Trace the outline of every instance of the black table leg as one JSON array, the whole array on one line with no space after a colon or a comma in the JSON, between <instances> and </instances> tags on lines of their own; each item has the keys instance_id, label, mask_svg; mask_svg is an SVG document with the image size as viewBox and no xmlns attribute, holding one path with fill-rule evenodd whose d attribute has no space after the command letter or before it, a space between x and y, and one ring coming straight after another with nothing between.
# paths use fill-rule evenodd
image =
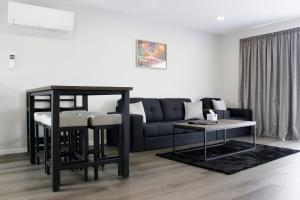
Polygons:
<instances>
[{"instance_id":1,"label":"black table leg","mask_svg":"<svg viewBox=\"0 0 300 200\"><path fill-rule=\"evenodd\" d=\"M122 140L122 134L123 136L122 131L122 126L120 126L122 125L118 126L118 154L121 158L122 154L123 147ZM118 163L118 176L121 176L122 174L122 161Z\"/></svg>"},{"instance_id":2,"label":"black table leg","mask_svg":"<svg viewBox=\"0 0 300 200\"><path fill-rule=\"evenodd\" d=\"M101 149L100 147L101 151L101 158L102 160L105 156L105 151L104 147L105 149L104 140L105 129L102 129L100 135L101 145ZM103 169L105 165L103 164L101 165L102 169Z\"/></svg>"},{"instance_id":3,"label":"black table leg","mask_svg":"<svg viewBox=\"0 0 300 200\"><path fill-rule=\"evenodd\" d=\"M29 152L30 147L29 136L29 125L30 127L29 120L29 99L30 93L26 93L26 123L27 139L27 151L29 154L30 150Z\"/></svg>"},{"instance_id":4,"label":"black table leg","mask_svg":"<svg viewBox=\"0 0 300 200\"><path fill-rule=\"evenodd\" d=\"M40 163L39 152L40 145L39 144L39 125L35 122L34 121L35 131L35 150L36 162L39 166Z\"/></svg>"},{"instance_id":5,"label":"black table leg","mask_svg":"<svg viewBox=\"0 0 300 200\"><path fill-rule=\"evenodd\" d=\"M82 106L84 110L88 110L88 96L86 95L82 95Z\"/></svg>"},{"instance_id":6,"label":"black table leg","mask_svg":"<svg viewBox=\"0 0 300 200\"><path fill-rule=\"evenodd\" d=\"M99 160L99 130L100 129L96 128L94 130L93 128L94 136L94 162L96 162L96 164ZM98 165L95 165L94 168L94 179L97 180L98 180Z\"/></svg>"},{"instance_id":7,"label":"black table leg","mask_svg":"<svg viewBox=\"0 0 300 200\"><path fill-rule=\"evenodd\" d=\"M29 136L28 140L29 144L28 145L29 149L28 150L30 154L30 158L31 164L35 164L35 137L34 128L35 130L34 123L34 97L33 95L32 97L30 93L27 93L28 103L28 136Z\"/></svg>"},{"instance_id":8,"label":"black table leg","mask_svg":"<svg viewBox=\"0 0 300 200\"><path fill-rule=\"evenodd\" d=\"M122 177L126 178L129 177L129 130L129 91L123 91L122 96L121 106L122 108L122 127L123 131L122 138L122 148L123 146L121 158L122 165Z\"/></svg>"},{"instance_id":9,"label":"black table leg","mask_svg":"<svg viewBox=\"0 0 300 200\"><path fill-rule=\"evenodd\" d=\"M85 130L81 130L81 134L83 135L83 152L85 160L85 162L88 162L89 160L89 144L88 129L83 129ZM85 181L88 181L88 167L86 166L85 165L84 172Z\"/></svg>"},{"instance_id":10,"label":"black table leg","mask_svg":"<svg viewBox=\"0 0 300 200\"><path fill-rule=\"evenodd\" d=\"M49 143L48 138L48 134L46 126L43 126L44 142L44 164L45 172L48 176L49 169L48 171L48 141Z\"/></svg>"},{"instance_id":11,"label":"black table leg","mask_svg":"<svg viewBox=\"0 0 300 200\"><path fill-rule=\"evenodd\" d=\"M52 185L52 190L55 192L59 191L60 183L60 138L59 119L60 118L59 114L60 110L59 99L60 94L56 91L52 91L51 100L51 114L52 119L51 144L51 158L52 160L51 165Z\"/></svg>"}]
</instances>

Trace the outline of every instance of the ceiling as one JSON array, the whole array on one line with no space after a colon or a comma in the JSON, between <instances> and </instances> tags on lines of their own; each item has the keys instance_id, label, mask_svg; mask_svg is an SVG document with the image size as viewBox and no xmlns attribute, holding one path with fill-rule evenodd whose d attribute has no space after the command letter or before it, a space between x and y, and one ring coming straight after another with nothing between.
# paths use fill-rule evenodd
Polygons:
<instances>
[{"instance_id":1,"label":"ceiling","mask_svg":"<svg viewBox=\"0 0 300 200\"><path fill-rule=\"evenodd\" d=\"M69 0L82 4L92 6L97 6L103 9L120 12L129 15L134 16L140 19L150 20L156 22L196 29L212 33L219 34L228 33L251 27L290 19L300 17L300 0ZM217 21L217 16L225 16L225 21Z\"/></svg>"}]
</instances>

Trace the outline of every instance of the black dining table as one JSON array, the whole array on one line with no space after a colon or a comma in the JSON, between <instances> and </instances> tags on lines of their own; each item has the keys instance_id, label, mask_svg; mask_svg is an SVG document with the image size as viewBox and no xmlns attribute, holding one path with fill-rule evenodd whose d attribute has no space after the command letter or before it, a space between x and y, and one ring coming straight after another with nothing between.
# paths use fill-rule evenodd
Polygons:
<instances>
[{"instance_id":1,"label":"black dining table","mask_svg":"<svg viewBox=\"0 0 300 200\"><path fill-rule=\"evenodd\" d=\"M60 187L60 133L59 114L61 110L60 103L60 96L64 95L67 96L82 96L82 105L81 109L88 110L88 96L93 95L121 95L122 131L123 132L121 142L121 176L125 178L129 177L129 102L130 90L134 89L131 87L117 87L95 86L72 86L53 85L49 86L32 89L27 90L27 126L28 148L31 163L35 165L35 153L34 112L39 111L35 107L35 96L49 96L50 107L49 110L51 113L52 120L51 142L51 162L50 166L51 170L52 188L53 192L59 191Z\"/></svg>"}]
</instances>

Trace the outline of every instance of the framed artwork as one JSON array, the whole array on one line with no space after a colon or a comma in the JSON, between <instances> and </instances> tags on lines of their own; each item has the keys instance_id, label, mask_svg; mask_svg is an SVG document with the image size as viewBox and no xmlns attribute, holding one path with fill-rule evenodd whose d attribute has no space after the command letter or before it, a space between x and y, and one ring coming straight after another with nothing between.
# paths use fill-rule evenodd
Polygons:
<instances>
[{"instance_id":1,"label":"framed artwork","mask_svg":"<svg viewBox=\"0 0 300 200\"><path fill-rule=\"evenodd\" d=\"M136 66L138 67L145 68L166 69L167 69L167 45L162 43L153 42L140 40L137 40L136 61Z\"/></svg>"}]
</instances>

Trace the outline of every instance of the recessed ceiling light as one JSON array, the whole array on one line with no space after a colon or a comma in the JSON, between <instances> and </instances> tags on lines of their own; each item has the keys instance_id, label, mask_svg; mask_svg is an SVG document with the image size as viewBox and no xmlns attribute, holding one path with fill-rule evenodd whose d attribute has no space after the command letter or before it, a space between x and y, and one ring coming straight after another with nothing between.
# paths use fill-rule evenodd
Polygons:
<instances>
[{"instance_id":1,"label":"recessed ceiling light","mask_svg":"<svg viewBox=\"0 0 300 200\"><path fill-rule=\"evenodd\" d=\"M218 16L217 19L217 21L222 21L226 18L223 16Z\"/></svg>"}]
</instances>

